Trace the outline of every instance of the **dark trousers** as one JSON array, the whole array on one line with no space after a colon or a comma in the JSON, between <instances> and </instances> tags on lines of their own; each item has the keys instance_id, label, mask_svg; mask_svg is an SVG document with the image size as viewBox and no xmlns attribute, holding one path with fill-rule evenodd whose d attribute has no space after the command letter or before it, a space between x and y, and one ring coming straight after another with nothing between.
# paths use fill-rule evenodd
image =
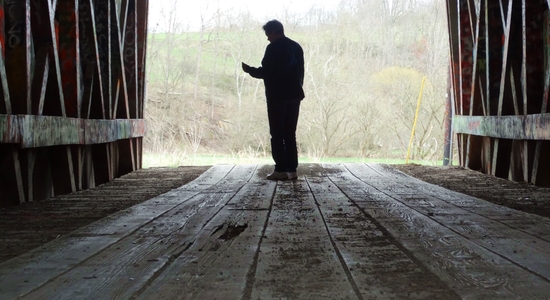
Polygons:
<instances>
[{"instance_id":1,"label":"dark trousers","mask_svg":"<svg viewBox=\"0 0 550 300\"><path fill-rule=\"evenodd\" d=\"M267 101L268 116L271 138L272 157L275 163L275 171L280 172L295 172L298 165L298 157L296 139L296 131L299 113L300 104L301 100L287 100L283 101Z\"/></svg>"}]
</instances>

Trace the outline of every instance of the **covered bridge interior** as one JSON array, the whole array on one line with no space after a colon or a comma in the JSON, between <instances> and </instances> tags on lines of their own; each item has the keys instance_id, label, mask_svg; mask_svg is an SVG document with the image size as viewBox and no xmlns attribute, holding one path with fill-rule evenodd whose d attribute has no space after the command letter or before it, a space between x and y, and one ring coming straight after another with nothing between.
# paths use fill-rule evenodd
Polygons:
<instances>
[{"instance_id":1,"label":"covered bridge interior","mask_svg":"<svg viewBox=\"0 0 550 300\"><path fill-rule=\"evenodd\" d=\"M141 168L142 142L146 127L144 115L148 1L108 0L60 1L5 1L0 7L0 48L0 89L0 185L2 206L45 200L51 197L94 187ZM453 107L452 127L456 137L460 165L471 169L507 179L550 187L550 148L548 97L550 84L548 2L544 0L525 1L521 0L500 1L448 0L451 61L450 67Z\"/></svg>"},{"instance_id":2,"label":"covered bridge interior","mask_svg":"<svg viewBox=\"0 0 550 300\"><path fill-rule=\"evenodd\" d=\"M550 299L550 221L547 217L516 210L420 181L386 165L356 164L303 164L298 180L268 181L263 179L271 167L254 165L218 165L202 171L185 184L66 233L0 263L0 296L7 299L442 299ZM146 127L144 119L148 0L29 0L19 1L7 0L0 3L0 206L11 206L0 211L0 226L13 226L13 232L3 232L2 246L11 247L30 232L22 230L37 215L54 228L65 217L31 204L56 202L55 206L69 205L86 216L112 200L107 192L98 204L86 206L74 199L85 196L73 192L105 186L124 174L141 173L142 141ZM453 130L456 136L460 165L473 174L485 174L534 185L550 186L548 94L550 87L549 0L447 0L451 57L450 68ZM129 191L142 189L131 176ZM44 233L32 228L34 236Z\"/></svg>"}]
</instances>

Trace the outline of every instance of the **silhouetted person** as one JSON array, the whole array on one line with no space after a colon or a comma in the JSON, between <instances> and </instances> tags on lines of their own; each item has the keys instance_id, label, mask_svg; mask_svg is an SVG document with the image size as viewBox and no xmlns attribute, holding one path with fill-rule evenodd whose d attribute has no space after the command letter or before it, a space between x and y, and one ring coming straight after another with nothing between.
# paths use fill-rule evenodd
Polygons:
<instances>
[{"instance_id":1,"label":"silhouetted person","mask_svg":"<svg viewBox=\"0 0 550 300\"><path fill-rule=\"evenodd\" d=\"M264 24L263 29L270 43L266 48L260 67L256 68L242 63L243 70L255 78L263 79L265 87L268 117L271 137L272 156L275 163L274 173L269 174L266 178L272 180L297 179L298 155L296 141L296 131L301 100L305 97L303 89L304 65L303 50L298 43L286 37L282 23L275 19Z\"/></svg>"}]
</instances>

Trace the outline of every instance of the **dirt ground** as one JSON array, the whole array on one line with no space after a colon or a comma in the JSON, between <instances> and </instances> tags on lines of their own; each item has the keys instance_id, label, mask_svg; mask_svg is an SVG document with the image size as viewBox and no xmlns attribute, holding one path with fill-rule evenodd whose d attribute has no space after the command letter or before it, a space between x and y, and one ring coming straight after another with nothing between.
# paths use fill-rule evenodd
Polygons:
<instances>
[{"instance_id":1,"label":"dirt ground","mask_svg":"<svg viewBox=\"0 0 550 300\"><path fill-rule=\"evenodd\" d=\"M28 203L15 207L0 209L0 229L2 233L0 240L0 262L4 261L33 249L74 230L103 218L117 211L125 209L181 186L193 180L210 167L203 167L153 168L140 170L93 189L55 198L48 202ZM394 165L398 170L424 181L508 207L550 218L550 189L537 187L526 184L513 182L458 167L430 167L410 164L408 165Z\"/></svg>"}]
</instances>

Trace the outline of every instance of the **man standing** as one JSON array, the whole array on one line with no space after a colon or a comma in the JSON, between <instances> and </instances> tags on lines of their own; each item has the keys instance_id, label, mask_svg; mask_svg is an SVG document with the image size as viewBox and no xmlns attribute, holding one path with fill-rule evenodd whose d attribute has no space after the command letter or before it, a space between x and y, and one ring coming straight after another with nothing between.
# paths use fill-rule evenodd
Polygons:
<instances>
[{"instance_id":1,"label":"man standing","mask_svg":"<svg viewBox=\"0 0 550 300\"><path fill-rule=\"evenodd\" d=\"M256 68L242 63L243 71L255 78L263 79L265 87L268 117L271 137L272 156L275 163L275 170L265 179L274 180L297 179L298 155L296 141L296 131L299 113L300 102L305 97L303 89L304 69L304 63L303 50L299 44L285 36L282 23L275 19L264 24L263 29L270 43L267 47L260 67Z\"/></svg>"}]
</instances>

